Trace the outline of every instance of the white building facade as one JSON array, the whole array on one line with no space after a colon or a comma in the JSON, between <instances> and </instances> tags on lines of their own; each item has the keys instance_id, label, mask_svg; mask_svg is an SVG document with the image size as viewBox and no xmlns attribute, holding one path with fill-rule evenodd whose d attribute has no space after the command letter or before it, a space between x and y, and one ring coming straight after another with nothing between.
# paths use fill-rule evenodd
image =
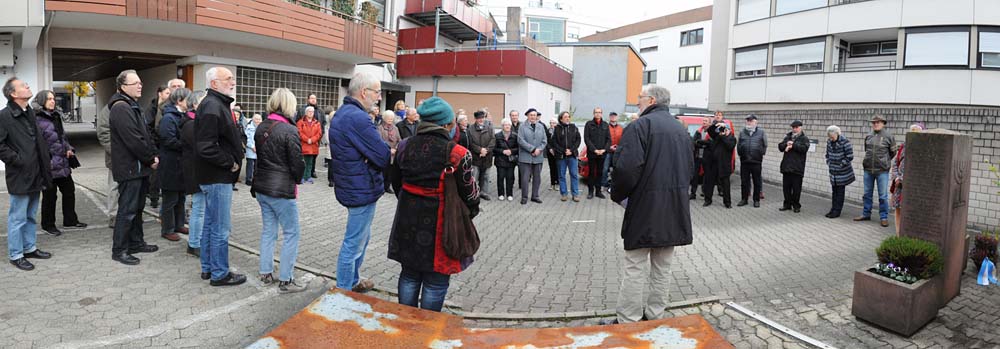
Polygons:
<instances>
[{"instance_id":1,"label":"white building facade","mask_svg":"<svg viewBox=\"0 0 1000 349\"><path fill-rule=\"evenodd\" d=\"M819 141L816 153L810 153L804 189L825 195L830 191L826 165L823 161L827 125L839 125L855 144L855 170L861 179L862 139L871 130L868 121L874 113L885 115L898 143L904 142L908 125L922 121L929 128L946 128L970 134L974 138L972 197L970 201L969 224L980 227L1000 226L1000 198L989 179L986 162L1000 163L1000 143L997 139L1000 95L995 92L1000 80L1000 2L989 0L964 0L944 2L925 0L716 0L714 9L712 69L709 108L723 110L735 120L751 112L757 114L772 140L787 133L790 120L799 119L805 123L808 136ZM770 151L766 158L764 176L766 180L781 181L777 166L780 161L780 153ZM856 184L848 188L848 200L860 201L863 186Z\"/></svg>"}]
</instances>

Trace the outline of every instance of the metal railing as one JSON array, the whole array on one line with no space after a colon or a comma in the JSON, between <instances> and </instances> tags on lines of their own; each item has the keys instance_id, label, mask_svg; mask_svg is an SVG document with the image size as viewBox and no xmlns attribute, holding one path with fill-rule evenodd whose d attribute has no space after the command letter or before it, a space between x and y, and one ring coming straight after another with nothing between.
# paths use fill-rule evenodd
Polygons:
<instances>
[{"instance_id":1,"label":"metal railing","mask_svg":"<svg viewBox=\"0 0 1000 349\"><path fill-rule=\"evenodd\" d=\"M883 61L861 62L849 62L841 64L835 64L833 70L835 72L848 72L855 71L878 70L889 70L896 69L897 64L897 60L887 60Z\"/></svg>"},{"instance_id":2,"label":"metal railing","mask_svg":"<svg viewBox=\"0 0 1000 349\"><path fill-rule=\"evenodd\" d=\"M397 55L412 54L443 53L458 52L481 51L523 50L529 51L551 64L567 72L572 73L572 70L567 67L561 65L530 47L523 45L499 44L495 46L458 47L434 49L425 49L403 50L397 52Z\"/></svg>"},{"instance_id":3,"label":"metal railing","mask_svg":"<svg viewBox=\"0 0 1000 349\"><path fill-rule=\"evenodd\" d=\"M376 23L370 22L357 15L346 13L339 10L321 5L317 0L285 0L286 2L321 12L327 14L339 17L346 20L355 22L357 23L369 25L383 32L395 35L396 32Z\"/></svg>"}]
</instances>

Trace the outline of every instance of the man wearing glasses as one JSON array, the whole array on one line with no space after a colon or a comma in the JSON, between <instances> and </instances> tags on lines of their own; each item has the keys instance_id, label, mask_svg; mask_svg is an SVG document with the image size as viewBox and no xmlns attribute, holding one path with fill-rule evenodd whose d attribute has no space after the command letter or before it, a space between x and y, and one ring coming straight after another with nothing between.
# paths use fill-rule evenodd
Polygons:
<instances>
[{"instance_id":1,"label":"man wearing glasses","mask_svg":"<svg viewBox=\"0 0 1000 349\"><path fill-rule=\"evenodd\" d=\"M231 109L235 94L236 82L232 72L228 69L221 67L212 67L205 73L208 84L207 94L198 106L195 121L195 150L197 157L195 164L197 181L206 198L206 208L204 226L202 231L201 264L201 276L203 280L210 279L211 286L225 286L242 284L247 280L244 275L230 272L228 258L228 240L231 229L230 215L233 191L233 183L237 182L244 155L242 139Z\"/></svg>"},{"instance_id":2,"label":"man wearing glasses","mask_svg":"<svg viewBox=\"0 0 1000 349\"><path fill-rule=\"evenodd\" d=\"M376 203L385 191L383 172L388 166L390 161L390 148L382 139L368 112L381 98L380 81L370 74L358 73L353 76L348 87L348 96L344 97L343 104L330 121L329 138L330 153L332 158L330 170L333 176L336 198L340 204L348 208L349 213L344 240L338 256L337 271L337 288L359 292L366 292L374 287L372 280L360 278L359 272L371 234L371 225L375 212Z\"/></svg>"}]
</instances>

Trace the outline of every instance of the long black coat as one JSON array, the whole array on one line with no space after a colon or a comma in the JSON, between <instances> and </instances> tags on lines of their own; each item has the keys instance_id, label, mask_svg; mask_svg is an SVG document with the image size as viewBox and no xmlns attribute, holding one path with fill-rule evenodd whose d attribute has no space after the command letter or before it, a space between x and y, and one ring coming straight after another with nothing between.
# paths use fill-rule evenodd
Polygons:
<instances>
[{"instance_id":1,"label":"long black coat","mask_svg":"<svg viewBox=\"0 0 1000 349\"><path fill-rule=\"evenodd\" d=\"M161 189L166 191L181 192L185 192L185 186L183 172L181 164L183 152L183 144L181 138L181 124L186 115L178 110L175 105L170 105L164 106L163 116L159 125L159 137L160 143L159 152L160 162L158 170Z\"/></svg>"},{"instance_id":2,"label":"long black coat","mask_svg":"<svg viewBox=\"0 0 1000 349\"><path fill-rule=\"evenodd\" d=\"M730 176L734 171L732 162L733 158L732 154L737 142L735 138L732 134L725 136L720 135L717 128L713 127L709 129L709 133L712 138L712 144L711 149L712 153L711 158L713 162L711 166L718 178Z\"/></svg>"},{"instance_id":3,"label":"long black coat","mask_svg":"<svg viewBox=\"0 0 1000 349\"><path fill-rule=\"evenodd\" d=\"M495 135L495 147L493 151L496 167L512 168L517 165L519 148L517 140L517 134L512 129L510 135L506 140L503 131L497 132ZM503 154L503 150L510 150L512 155L508 156Z\"/></svg>"},{"instance_id":4,"label":"long black coat","mask_svg":"<svg viewBox=\"0 0 1000 349\"><path fill-rule=\"evenodd\" d=\"M52 175L50 171L50 160L49 147L40 130L35 119L34 111L28 106L24 111L14 101L8 101L7 107L0 111L0 161L4 161L6 168L5 174L8 193L15 195L23 195L39 192L52 185Z\"/></svg>"},{"instance_id":5,"label":"long black coat","mask_svg":"<svg viewBox=\"0 0 1000 349\"><path fill-rule=\"evenodd\" d=\"M689 133L681 123L670 114L666 105L656 105L646 108L639 119L629 124L625 129L614 159L615 168L611 194L612 200L619 203L628 199L621 234L626 250L687 245L692 243L692 230L688 192L693 166L693 147Z\"/></svg>"},{"instance_id":6,"label":"long black coat","mask_svg":"<svg viewBox=\"0 0 1000 349\"><path fill-rule=\"evenodd\" d=\"M810 145L808 137L803 133L799 136L793 138L793 135L790 131L784 138L782 142L778 144L779 151L784 153L783 158L780 164L780 172L784 174L792 174L800 176L804 176L807 155ZM795 139L792 148L787 148L787 141Z\"/></svg>"}]
</instances>

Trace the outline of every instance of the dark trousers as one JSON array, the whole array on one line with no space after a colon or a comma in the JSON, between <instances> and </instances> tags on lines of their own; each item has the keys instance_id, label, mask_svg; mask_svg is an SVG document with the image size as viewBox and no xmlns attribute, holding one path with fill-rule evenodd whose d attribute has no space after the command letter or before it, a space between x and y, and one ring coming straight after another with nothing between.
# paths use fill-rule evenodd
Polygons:
<instances>
[{"instance_id":1,"label":"dark trousers","mask_svg":"<svg viewBox=\"0 0 1000 349\"><path fill-rule=\"evenodd\" d=\"M113 233L113 245L112 254L116 255L127 250L139 248L145 245L143 236L142 219L142 212L145 206L145 200L143 194L148 192L150 184L147 177L118 182L119 193L118 208L115 227Z\"/></svg>"},{"instance_id":2,"label":"dark trousers","mask_svg":"<svg viewBox=\"0 0 1000 349\"><path fill-rule=\"evenodd\" d=\"M152 174L149 178L148 176L146 194L151 203L160 201L160 186L158 174L158 170L152 170Z\"/></svg>"},{"instance_id":3,"label":"dark trousers","mask_svg":"<svg viewBox=\"0 0 1000 349\"><path fill-rule=\"evenodd\" d=\"M522 194L522 199L529 199L528 195L529 183L531 190L531 199L539 199L540 177L542 166L542 164L519 163L520 186Z\"/></svg>"},{"instance_id":4,"label":"dark trousers","mask_svg":"<svg viewBox=\"0 0 1000 349\"><path fill-rule=\"evenodd\" d=\"M845 199L846 186L840 185L842 186L832 186L832 205L830 213L837 215L841 214Z\"/></svg>"},{"instance_id":5,"label":"dark trousers","mask_svg":"<svg viewBox=\"0 0 1000 349\"><path fill-rule=\"evenodd\" d=\"M751 182L752 186L753 202L760 202L760 194L762 187L762 180L761 176L762 166L761 164L741 163L741 171L740 175L741 179L741 201L747 201L751 192Z\"/></svg>"},{"instance_id":6,"label":"dark trousers","mask_svg":"<svg viewBox=\"0 0 1000 349\"><path fill-rule=\"evenodd\" d=\"M56 220L55 216L57 196L57 189L62 195L62 204L63 226L74 226L79 224L78 217L75 210L75 186L71 176L63 178L54 178L51 186L42 192L41 227L47 229L56 227Z\"/></svg>"},{"instance_id":7,"label":"dark trousers","mask_svg":"<svg viewBox=\"0 0 1000 349\"><path fill-rule=\"evenodd\" d=\"M244 183L248 185L252 184L254 174L256 159L252 159L248 158L246 160L246 172L245 179Z\"/></svg>"},{"instance_id":8,"label":"dark trousers","mask_svg":"<svg viewBox=\"0 0 1000 349\"><path fill-rule=\"evenodd\" d=\"M556 186L560 184L558 179L559 175L557 159L556 160L555 156L550 155L547 159L550 177L550 185Z\"/></svg>"},{"instance_id":9,"label":"dark trousers","mask_svg":"<svg viewBox=\"0 0 1000 349\"><path fill-rule=\"evenodd\" d=\"M697 193L698 187L703 181L703 177L700 173L702 162L701 158L694 158L694 165L692 176L690 183L690 196L694 197Z\"/></svg>"},{"instance_id":10,"label":"dark trousers","mask_svg":"<svg viewBox=\"0 0 1000 349\"><path fill-rule=\"evenodd\" d=\"M702 191L706 202L712 202L715 186L718 179L718 174L717 170L713 167L709 166L704 166L704 171L702 187Z\"/></svg>"},{"instance_id":11,"label":"dark trousers","mask_svg":"<svg viewBox=\"0 0 1000 349\"><path fill-rule=\"evenodd\" d=\"M787 174L783 174L783 181L784 207L801 208L800 200L803 176L794 174Z\"/></svg>"},{"instance_id":12,"label":"dark trousers","mask_svg":"<svg viewBox=\"0 0 1000 349\"><path fill-rule=\"evenodd\" d=\"M325 165L327 168L327 177L329 185L334 183L332 167L332 159L325 159Z\"/></svg>"},{"instance_id":13,"label":"dark trousers","mask_svg":"<svg viewBox=\"0 0 1000 349\"><path fill-rule=\"evenodd\" d=\"M497 183L498 197L503 196L513 196L513 192L515 167L503 167L497 166Z\"/></svg>"},{"instance_id":14,"label":"dark trousers","mask_svg":"<svg viewBox=\"0 0 1000 349\"><path fill-rule=\"evenodd\" d=\"M603 178L604 163L606 159L606 156L599 156L593 153L588 153L588 177L587 179L589 191L593 192L595 188L600 191Z\"/></svg>"},{"instance_id":15,"label":"dark trousers","mask_svg":"<svg viewBox=\"0 0 1000 349\"><path fill-rule=\"evenodd\" d=\"M169 234L177 231L185 225L185 196L183 192L163 190L163 200L160 213L161 217L161 234Z\"/></svg>"},{"instance_id":16,"label":"dark trousers","mask_svg":"<svg viewBox=\"0 0 1000 349\"><path fill-rule=\"evenodd\" d=\"M724 205L728 206L731 205L731 186L730 175L718 177L715 181L715 186L720 196L722 197Z\"/></svg>"}]
</instances>

